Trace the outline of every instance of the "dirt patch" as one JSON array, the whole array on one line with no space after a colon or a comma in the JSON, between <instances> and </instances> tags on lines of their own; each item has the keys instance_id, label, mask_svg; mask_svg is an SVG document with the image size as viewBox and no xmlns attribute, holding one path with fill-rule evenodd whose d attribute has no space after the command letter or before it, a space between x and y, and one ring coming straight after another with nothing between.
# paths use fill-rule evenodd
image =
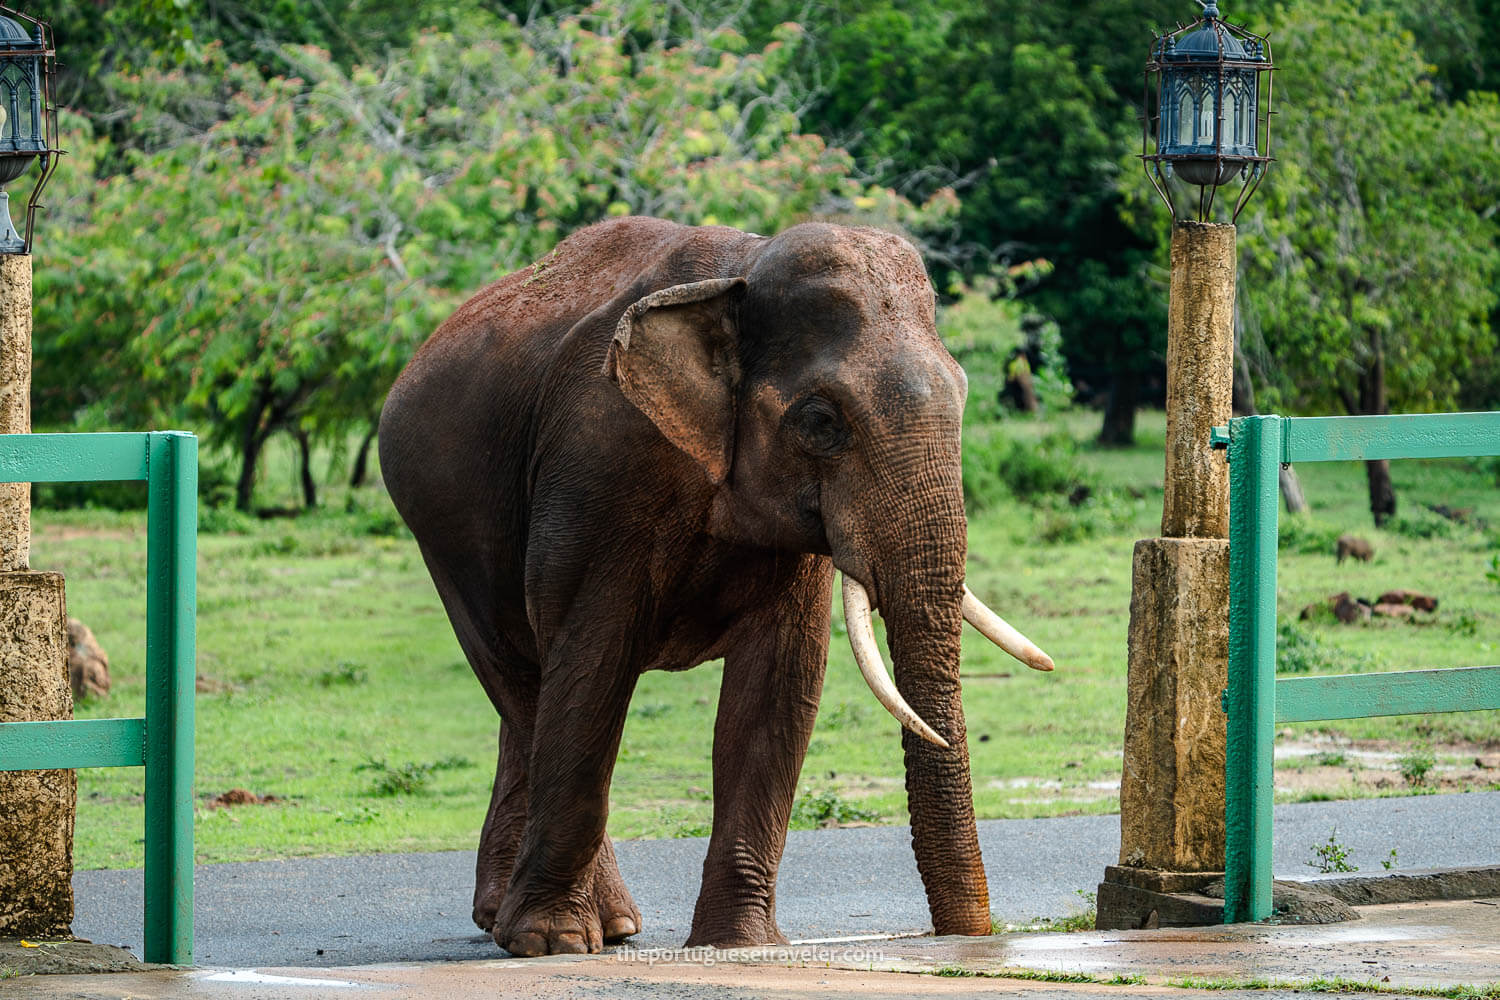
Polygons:
<instances>
[{"instance_id":1,"label":"dirt patch","mask_svg":"<svg viewBox=\"0 0 1500 1000\"><path fill-rule=\"evenodd\" d=\"M70 525L66 526L56 525L33 528L33 539L50 542L67 541L81 538L126 540L140 536L139 532L109 528L97 528Z\"/></svg>"},{"instance_id":2,"label":"dirt patch","mask_svg":"<svg viewBox=\"0 0 1500 1000\"><path fill-rule=\"evenodd\" d=\"M196 692L202 694L234 693L240 690L238 686L232 683L213 676L199 673L196 678L195 685Z\"/></svg>"},{"instance_id":3,"label":"dirt patch","mask_svg":"<svg viewBox=\"0 0 1500 1000\"><path fill-rule=\"evenodd\" d=\"M1278 793L1300 799L1323 796L1343 798L1396 793L1403 790L1452 792L1490 790L1500 786L1500 755L1493 744L1464 742L1435 744L1425 750L1404 742L1384 740L1350 740L1315 734L1291 738L1284 732L1276 742L1274 787Z\"/></svg>"},{"instance_id":4,"label":"dirt patch","mask_svg":"<svg viewBox=\"0 0 1500 1000\"><path fill-rule=\"evenodd\" d=\"M142 971L162 967L143 963L129 952L116 946L96 944L85 939L55 939L37 940L14 938L0 938L0 972L14 976L107 973Z\"/></svg>"},{"instance_id":5,"label":"dirt patch","mask_svg":"<svg viewBox=\"0 0 1500 1000\"><path fill-rule=\"evenodd\" d=\"M235 807L239 806L272 804L281 801L278 797L271 795L258 795L246 789L240 788L233 788L209 799L206 806L211 809Z\"/></svg>"}]
</instances>

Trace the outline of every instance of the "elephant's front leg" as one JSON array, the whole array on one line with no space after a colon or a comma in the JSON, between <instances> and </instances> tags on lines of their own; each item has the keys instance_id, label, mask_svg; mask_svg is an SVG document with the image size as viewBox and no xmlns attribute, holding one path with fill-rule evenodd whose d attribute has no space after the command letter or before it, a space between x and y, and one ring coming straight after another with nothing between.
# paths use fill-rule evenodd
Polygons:
<instances>
[{"instance_id":1,"label":"elephant's front leg","mask_svg":"<svg viewBox=\"0 0 1500 1000\"><path fill-rule=\"evenodd\" d=\"M741 628L726 658L714 736L714 814L712 835L688 944L727 947L786 942L774 918L776 881L798 780L816 716L826 664L832 572L828 560L806 555L801 559L779 602Z\"/></svg>"},{"instance_id":2,"label":"elephant's front leg","mask_svg":"<svg viewBox=\"0 0 1500 1000\"><path fill-rule=\"evenodd\" d=\"M560 628L562 637L546 651L527 778L528 813L506 892L494 919L492 934L496 943L517 956L600 951L607 931L618 934L624 927L605 928L598 900L602 865L612 867L613 853L604 849L609 784L636 675L628 660L629 640L600 627Z\"/></svg>"}]
</instances>

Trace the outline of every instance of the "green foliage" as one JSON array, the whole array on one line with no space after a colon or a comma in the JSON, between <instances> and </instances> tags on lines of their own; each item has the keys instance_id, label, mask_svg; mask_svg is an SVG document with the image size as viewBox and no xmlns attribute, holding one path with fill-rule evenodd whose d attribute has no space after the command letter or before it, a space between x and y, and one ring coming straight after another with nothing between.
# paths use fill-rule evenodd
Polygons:
<instances>
[{"instance_id":1,"label":"green foliage","mask_svg":"<svg viewBox=\"0 0 1500 1000\"><path fill-rule=\"evenodd\" d=\"M1086 496L1094 490L1093 478L1080 462L1077 443L1066 433L1050 433L1038 441L1020 440L995 430L987 437L972 436L962 453L966 504L970 510L982 510L1006 496L1029 503L1042 503L1050 499L1066 500L1071 496Z\"/></svg>"},{"instance_id":2,"label":"green foliage","mask_svg":"<svg viewBox=\"0 0 1500 1000\"><path fill-rule=\"evenodd\" d=\"M1277 163L1242 220L1242 308L1252 355L1263 349L1267 369L1287 402L1310 411L1363 413L1424 411L1453 406L1471 359L1491 355L1496 343L1488 323L1500 261L1489 207L1500 193L1500 106L1492 95L1477 94L1452 105L1437 100L1423 55L1390 15L1340 1L1279 7L1272 24L1279 52L1317 52L1319 56L1286 61L1276 91L1287 96L1277 128Z\"/></svg>"},{"instance_id":3,"label":"green foliage","mask_svg":"<svg viewBox=\"0 0 1500 1000\"><path fill-rule=\"evenodd\" d=\"M1489 564L1489 569L1484 573L1485 578L1497 586L1500 586L1500 554L1496 554L1491 556Z\"/></svg>"},{"instance_id":4,"label":"green foliage","mask_svg":"<svg viewBox=\"0 0 1500 1000\"><path fill-rule=\"evenodd\" d=\"M836 826L856 822L877 823L881 817L876 813L859 807L847 801L837 791L830 789L816 790L810 789L804 791L793 803L790 822L790 829L813 829Z\"/></svg>"},{"instance_id":5,"label":"green foliage","mask_svg":"<svg viewBox=\"0 0 1500 1000\"><path fill-rule=\"evenodd\" d=\"M1419 787L1425 784L1428 776L1436 764L1436 758L1430 746L1420 743L1398 758L1398 769L1408 786Z\"/></svg>"},{"instance_id":6,"label":"green foliage","mask_svg":"<svg viewBox=\"0 0 1500 1000\"><path fill-rule=\"evenodd\" d=\"M1279 550L1306 553L1334 554L1338 536L1343 533L1340 529L1323 523L1308 514L1284 515L1278 519L1278 546Z\"/></svg>"},{"instance_id":7,"label":"green foliage","mask_svg":"<svg viewBox=\"0 0 1500 1000\"><path fill-rule=\"evenodd\" d=\"M1336 828L1331 831L1328 842L1312 847L1313 860L1304 863L1323 874L1334 873L1346 873L1358 871L1358 867L1348 864L1348 850L1336 840Z\"/></svg>"},{"instance_id":8,"label":"green foliage","mask_svg":"<svg viewBox=\"0 0 1500 1000\"><path fill-rule=\"evenodd\" d=\"M247 508L259 450L278 431L334 441L372 420L386 389L416 345L461 298L501 274L538 259L571 230L609 215L636 213L771 232L817 211L898 226L942 218L955 207L951 192L937 191L924 208L857 179L850 156L799 130L796 95L780 79L800 34L790 26L765 51L738 54L724 37L632 51L624 23L600 16L498 28L479 36L426 33L374 63L346 69L317 48L282 48L278 54L297 74L273 77L210 46L196 66L113 78L112 84L135 111L143 148L129 153L130 170L96 183L90 174L110 153L82 119L68 117L64 131L77 156L58 180L59 212L48 233L53 266L37 270L37 419L56 424L187 426L243 459L235 501Z\"/></svg>"},{"instance_id":9,"label":"green foliage","mask_svg":"<svg viewBox=\"0 0 1500 1000\"><path fill-rule=\"evenodd\" d=\"M367 794L378 797L389 797L420 794L425 791L430 777L437 772L470 768L475 766L467 757L451 756L440 760L420 763L412 762L391 766L386 761L370 758L356 767L356 771L375 771L375 778Z\"/></svg>"},{"instance_id":10,"label":"green foliage","mask_svg":"<svg viewBox=\"0 0 1500 1000\"><path fill-rule=\"evenodd\" d=\"M1423 511L1418 511L1409 516L1403 515L1392 519L1385 524L1384 529L1394 534L1415 539L1449 538L1455 535L1457 526L1451 521L1438 515Z\"/></svg>"},{"instance_id":11,"label":"green foliage","mask_svg":"<svg viewBox=\"0 0 1500 1000\"><path fill-rule=\"evenodd\" d=\"M1312 673L1319 674L1336 672L1350 668L1352 656L1321 641L1291 621L1281 621L1277 628L1276 668L1278 673Z\"/></svg>"},{"instance_id":12,"label":"green foliage","mask_svg":"<svg viewBox=\"0 0 1500 1000\"><path fill-rule=\"evenodd\" d=\"M324 671L318 675L318 683L323 687L360 685L368 682L368 671L357 664L348 662L341 662L333 669Z\"/></svg>"}]
</instances>

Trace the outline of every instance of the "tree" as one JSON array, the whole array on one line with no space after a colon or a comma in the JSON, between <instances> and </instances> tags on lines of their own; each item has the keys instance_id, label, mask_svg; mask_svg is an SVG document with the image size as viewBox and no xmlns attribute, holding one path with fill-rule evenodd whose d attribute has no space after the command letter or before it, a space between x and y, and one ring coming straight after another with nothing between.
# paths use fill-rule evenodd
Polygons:
<instances>
[{"instance_id":1,"label":"tree","mask_svg":"<svg viewBox=\"0 0 1500 1000\"><path fill-rule=\"evenodd\" d=\"M778 71L799 39L793 27L760 53L739 54L743 40L728 34L673 48L658 44L631 56L619 22L565 18L471 38L428 33L376 65L345 71L320 49L287 49L280 56L301 75L270 78L210 47L201 66L120 78L114 84L141 114L129 171L100 182L74 177L67 196L76 224L58 232L52 251L65 262L39 285L38 340L52 363L37 372L46 420L84 419L94 424L187 423L239 458L236 505L250 507L259 455L272 434L292 435L302 453L305 503L317 500L306 460L313 440L341 440L372 421L386 389L417 343L458 300L502 274L541 257L571 230L610 214L638 213L771 231L818 211L834 211L900 226L953 212L952 193L938 192L924 208L856 179L849 155L799 131L795 100Z\"/></svg>"},{"instance_id":2,"label":"tree","mask_svg":"<svg viewBox=\"0 0 1500 1000\"><path fill-rule=\"evenodd\" d=\"M1118 25L1163 22L1176 6L1157 0L1106 0L1064 5L1029 0L890 0L822 8L810 24L826 85L825 96L807 118L821 131L847 140L850 150L876 167L882 178L920 197L928 185L952 184L962 197L957 229L945 240L935 236L934 268L939 281L1027 258L1049 261L1048 277L1018 290L1059 323L1070 368L1080 386L1112 387L1100 439L1108 443L1129 443L1142 381L1164 363L1165 303L1146 279L1158 238L1150 223L1134 224L1119 211L1119 152L1138 143L1135 106L1147 36L1136 50L1119 44Z\"/></svg>"},{"instance_id":3,"label":"tree","mask_svg":"<svg viewBox=\"0 0 1500 1000\"><path fill-rule=\"evenodd\" d=\"M1389 15L1366 15L1350 2L1282 10L1275 33L1282 51L1318 52L1317 58L1287 60L1277 92L1288 96L1278 123L1278 162L1243 221L1243 287L1248 313L1279 369L1282 396L1303 409L1342 408L1352 415L1431 410L1454 405L1463 371L1496 347L1488 322L1500 266L1493 212L1500 189L1500 107L1492 95L1477 94L1452 106L1437 102L1422 55ZM1378 525L1394 514L1396 501L1386 462L1367 462L1371 510Z\"/></svg>"}]
</instances>

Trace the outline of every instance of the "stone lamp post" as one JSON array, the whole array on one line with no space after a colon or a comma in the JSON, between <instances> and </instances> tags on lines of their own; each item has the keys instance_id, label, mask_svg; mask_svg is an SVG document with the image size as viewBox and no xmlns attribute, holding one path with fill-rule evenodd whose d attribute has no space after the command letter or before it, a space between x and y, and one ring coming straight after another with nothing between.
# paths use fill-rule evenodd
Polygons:
<instances>
[{"instance_id":1,"label":"stone lamp post","mask_svg":"<svg viewBox=\"0 0 1500 1000\"><path fill-rule=\"evenodd\" d=\"M30 429L32 302L31 241L37 198L57 164L57 120L50 96L54 54L46 24L0 4L0 433L27 433ZM66 618L62 574L29 572L30 532L29 484L0 484L0 722L65 719L72 717L65 634ZM72 837L77 788L72 770L0 772L0 936L46 936L68 934L72 918ZM26 206L23 232L13 225L5 186L34 171L35 177Z\"/></svg>"},{"instance_id":2,"label":"stone lamp post","mask_svg":"<svg viewBox=\"0 0 1500 1000\"><path fill-rule=\"evenodd\" d=\"M1270 161L1271 58L1267 40L1224 21L1214 0L1200 0L1202 18L1154 39L1148 64L1142 162L1173 217L1167 360L1167 422L1162 537L1138 541L1134 551L1119 865L1108 867L1098 893L1098 928L1111 929L1218 923L1223 905L1200 894L1224 869L1226 720L1219 700L1227 684L1228 596L1228 473L1222 454L1211 450L1210 430L1231 417L1236 216L1261 182ZM1237 180L1240 190L1225 210L1230 223L1212 222L1217 191Z\"/></svg>"}]
</instances>

